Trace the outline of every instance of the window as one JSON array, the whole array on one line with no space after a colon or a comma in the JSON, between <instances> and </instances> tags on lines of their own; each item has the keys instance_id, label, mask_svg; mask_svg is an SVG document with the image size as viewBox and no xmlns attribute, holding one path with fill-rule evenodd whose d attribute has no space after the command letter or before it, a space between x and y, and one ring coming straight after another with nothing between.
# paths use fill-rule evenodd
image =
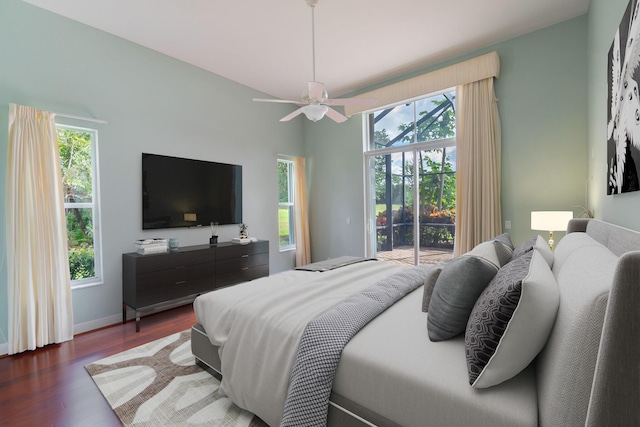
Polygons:
<instances>
[{"instance_id":1,"label":"window","mask_svg":"<svg viewBox=\"0 0 640 427\"><path fill-rule=\"evenodd\" d=\"M455 105L455 91L448 91L443 93L408 102L370 113L366 117L369 131L365 161L367 165L367 195L370 230L367 252L373 256L405 264L436 263L451 257L455 230L456 176Z\"/></svg>"},{"instance_id":2,"label":"window","mask_svg":"<svg viewBox=\"0 0 640 427\"><path fill-rule=\"evenodd\" d=\"M64 202L68 239L69 263L72 287L97 284L102 281L101 253L99 226L99 203L97 179L97 131L88 129L57 125L57 132L63 183Z\"/></svg>"},{"instance_id":3,"label":"window","mask_svg":"<svg viewBox=\"0 0 640 427\"><path fill-rule=\"evenodd\" d=\"M285 159L278 159L278 189L279 195L278 212L279 234L279 247L280 251L290 250L295 249L294 216L294 161Z\"/></svg>"}]
</instances>

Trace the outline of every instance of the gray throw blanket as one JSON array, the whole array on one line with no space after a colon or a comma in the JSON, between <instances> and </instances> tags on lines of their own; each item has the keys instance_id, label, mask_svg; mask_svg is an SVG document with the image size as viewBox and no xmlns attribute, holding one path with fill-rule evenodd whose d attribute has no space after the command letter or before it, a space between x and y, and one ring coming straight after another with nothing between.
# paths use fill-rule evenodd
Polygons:
<instances>
[{"instance_id":1,"label":"gray throw blanket","mask_svg":"<svg viewBox=\"0 0 640 427\"><path fill-rule=\"evenodd\" d=\"M296 270L300 270L318 272L329 271L334 269L361 262L368 261L376 261L376 258L369 258L350 256L344 256L335 258L304 265L295 268Z\"/></svg>"},{"instance_id":2,"label":"gray throw blanket","mask_svg":"<svg viewBox=\"0 0 640 427\"><path fill-rule=\"evenodd\" d=\"M281 427L296 426L326 426L329 399L335 374L343 348L355 334L369 322L408 293L422 285L427 271L432 265L426 265L405 269L352 296L309 322L302 335L290 380L281 423Z\"/></svg>"}]
</instances>

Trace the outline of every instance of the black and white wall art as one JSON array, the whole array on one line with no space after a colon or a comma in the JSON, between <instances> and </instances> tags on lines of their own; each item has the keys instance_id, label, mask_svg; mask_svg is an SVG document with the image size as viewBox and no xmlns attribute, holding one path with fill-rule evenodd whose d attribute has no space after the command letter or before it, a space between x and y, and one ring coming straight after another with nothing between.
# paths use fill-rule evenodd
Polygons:
<instances>
[{"instance_id":1,"label":"black and white wall art","mask_svg":"<svg viewBox=\"0 0 640 427\"><path fill-rule=\"evenodd\" d=\"M616 32L608 57L608 97L607 132L608 136L607 147L608 170L607 177L607 195L616 194L640 190L637 166L640 167L640 95L639 91L640 73L640 21L638 17L640 3L636 0L630 0L621 22Z\"/></svg>"}]
</instances>

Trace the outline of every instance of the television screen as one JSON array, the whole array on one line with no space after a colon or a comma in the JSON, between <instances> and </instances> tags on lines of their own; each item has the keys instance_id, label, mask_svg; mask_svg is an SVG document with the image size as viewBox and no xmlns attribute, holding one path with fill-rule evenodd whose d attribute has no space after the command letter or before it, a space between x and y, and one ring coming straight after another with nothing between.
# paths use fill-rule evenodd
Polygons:
<instances>
[{"instance_id":1,"label":"television screen","mask_svg":"<svg viewBox=\"0 0 640 427\"><path fill-rule=\"evenodd\" d=\"M242 166L236 165L180 158L146 153L142 153L142 188L143 230L182 227L207 226L211 223L228 224L238 224L242 222Z\"/></svg>"}]
</instances>

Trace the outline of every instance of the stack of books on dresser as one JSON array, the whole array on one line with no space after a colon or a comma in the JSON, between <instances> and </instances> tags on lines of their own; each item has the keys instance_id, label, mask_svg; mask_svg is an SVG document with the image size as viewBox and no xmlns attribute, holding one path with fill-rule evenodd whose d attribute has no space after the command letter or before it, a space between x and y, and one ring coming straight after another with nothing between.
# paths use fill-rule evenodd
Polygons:
<instances>
[{"instance_id":1,"label":"stack of books on dresser","mask_svg":"<svg viewBox=\"0 0 640 427\"><path fill-rule=\"evenodd\" d=\"M161 238L155 238L151 239L136 240L135 244L138 254L146 255L151 254L164 253L168 251L168 240Z\"/></svg>"}]
</instances>

